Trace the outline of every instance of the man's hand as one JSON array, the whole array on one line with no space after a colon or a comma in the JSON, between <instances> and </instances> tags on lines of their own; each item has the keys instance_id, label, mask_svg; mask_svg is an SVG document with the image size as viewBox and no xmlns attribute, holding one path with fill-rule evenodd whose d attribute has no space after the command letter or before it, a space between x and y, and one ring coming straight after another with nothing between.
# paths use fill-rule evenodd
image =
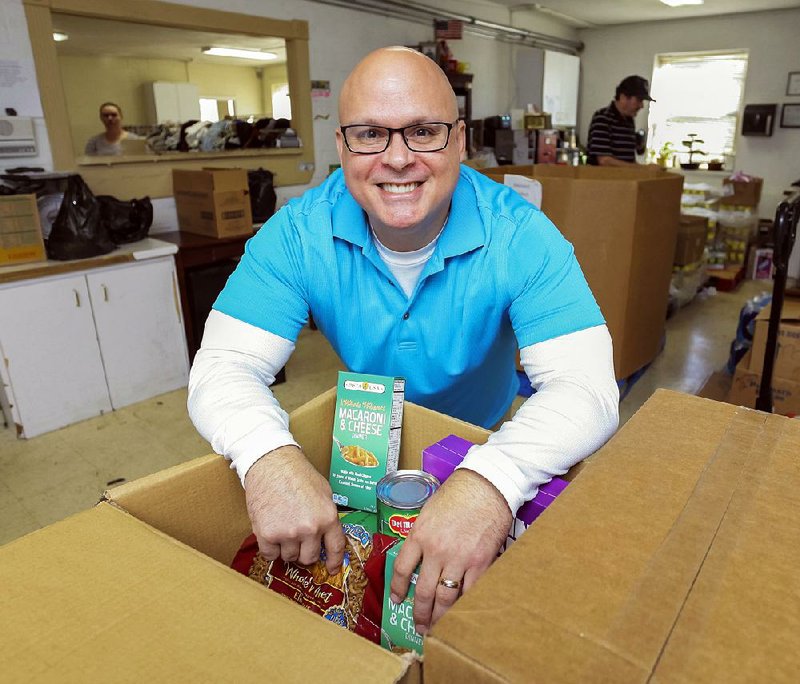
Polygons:
<instances>
[{"instance_id":1,"label":"man's hand","mask_svg":"<svg viewBox=\"0 0 800 684\"><path fill-rule=\"evenodd\" d=\"M477 473L463 469L454 472L424 507L396 558L391 586L392 601L398 603L405 598L411 574L422 559L422 565L415 589L413 614L417 631L423 635L438 620L463 592L467 591L495 559L509 531L513 518L505 499L495 487ZM439 579L459 581L461 587L451 588L439 583Z\"/></svg>"},{"instance_id":2,"label":"man's hand","mask_svg":"<svg viewBox=\"0 0 800 684\"><path fill-rule=\"evenodd\" d=\"M246 475L244 484L248 511L261 553L268 560L282 559L308 565L319 560L321 543L324 542L327 568L330 574L337 574L342 568L345 540L328 481L319 474L296 446L285 446L268 453L253 465Z\"/></svg>"}]
</instances>

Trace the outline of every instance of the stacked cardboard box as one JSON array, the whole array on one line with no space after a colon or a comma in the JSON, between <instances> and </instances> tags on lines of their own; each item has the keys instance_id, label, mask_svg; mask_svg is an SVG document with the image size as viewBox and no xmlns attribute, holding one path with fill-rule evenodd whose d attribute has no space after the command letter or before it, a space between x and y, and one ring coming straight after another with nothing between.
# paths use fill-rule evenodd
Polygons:
<instances>
[{"instance_id":1,"label":"stacked cardboard box","mask_svg":"<svg viewBox=\"0 0 800 684\"><path fill-rule=\"evenodd\" d=\"M800 415L800 298L786 298L783 304L777 340L777 347L773 370L772 386L774 411L786 415ZM760 389L771 307L767 306L759 312L755 322L752 348L737 367L727 400L733 404L754 407Z\"/></svg>"},{"instance_id":2,"label":"stacked cardboard box","mask_svg":"<svg viewBox=\"0 0 800 684\"><path fill-rule=\"evenodd\" d=\"M674 260L673 264L677 266L688 266L702 261L706 245L708 230L708 221L705 217L681 214L679 222Z\"/></svg>"},{"instance_id":3,"label":"stacked cardboard box","mask_svg":"<svg viewBox=\"0 0 800 684\"><path fill-rule=\"evenodd\" d=\"M734 180L726 177L723 181L723 193L720 201L722 205L741 207L757 207L760 201L763 183L763 179L758 177L752 177L748 180Z\"/></svg>"},{"instance_id":4,"label":"stacked cardboard box","mask_svg":"<svg viewBox=\"0 0 800 684\"><path fill-rule=\"evenodd\" d=\"M207 168L200 170L173 170L173 189L180 230L220 238L253 234L252 210L249 195L247 173L246 169Z\"/></svg>"},{"instance_id":5,"label":"stacked cardboard box","mask_svg":"<svg viewBox=\"0 0 800 684\"><path fill-rule=\"evenodd\" d=\"M250 529L242 489L227 463L215 455L199 459L111 490L100 505L0 548L0 582L5 620L0 621L0 661L8 681L88 681L108 678L129 681L247 681L261 671L270 681L354 683L483 682L701 682L794 681L800 668L800 596L796 590L800 551L800 519L796 514L800 475L795 462L800 449L799 422L660 389L592 460L529 529L445 615L425 638L425 660L393 654L319 617L226 567ZM423 446L453 433L471 441L486 440L486 431L407 403L400 466L418 465ZM327 471L336 392L329 392L291 414L291 429L320 473Z\"/></svg>"},{"instance_id":6,"label":"stacked cardboard box","mask_svg":"<svg viewBox=\"0 0 800 684\"><path fill-rule=\"evenodd\" d=\"M32 194L0 196L0 265L9 265L46 260L45 248L42 235L36 195Z\"/></svg>"},{"instance_id":7,"label":"stacked cardboard box","mask_svg":"<svg viewBox=\"0 0 800 684\"><path fill-rule=\"evenodd\" d=\"M650 168L610 168L539 164L531 166L503 166L481 171L502 184L505 174L526 175L542 183L542 210L574 246L577 257L606 320L613 339L615 370L618 379L628 377L651 362L660 351L663 338L680 212L683 176Z\"/></svg>"}]
</instances>

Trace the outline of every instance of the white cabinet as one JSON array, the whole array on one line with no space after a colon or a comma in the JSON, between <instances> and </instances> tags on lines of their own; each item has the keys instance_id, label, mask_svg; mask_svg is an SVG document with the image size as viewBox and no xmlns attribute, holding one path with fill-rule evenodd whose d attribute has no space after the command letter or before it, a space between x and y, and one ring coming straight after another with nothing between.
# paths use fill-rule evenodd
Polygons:
<instances>
[{"instance_id":1,"label":"white cabinet","mask_svg":"<svg viewBox=\"0 0 800 684\"><path fill-rule=\"evenodd\" d=\"M3 358L0 371L12 417L21 436L30 437L187 385L188 379L188 361L173 260L171 256L84 271L64 276L52 276L7 284L0 289L0 352Z\"/></svg>"},{"instance_id":2,"label":"white cabinet","mask_svg":"<svg viewBox=\"0 0 800 684\"><path fill-rule=\"evenodd\" d=\"M183 123L189 120L200 120L199 90L196 85L186 82L152 82L147 94L150 122L159 124L169 122Z\"/></svg>"}]
</instances>

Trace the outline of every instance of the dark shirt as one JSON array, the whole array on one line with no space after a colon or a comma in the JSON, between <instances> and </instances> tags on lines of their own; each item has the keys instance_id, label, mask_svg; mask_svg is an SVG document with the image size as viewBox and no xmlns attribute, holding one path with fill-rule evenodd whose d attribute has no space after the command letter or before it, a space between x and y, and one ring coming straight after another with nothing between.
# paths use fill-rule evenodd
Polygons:
<instances>
[{"instance_id":1,"label":"dark shirt","mask_svg":"<svg viewBox=\"0 0 800 684\"><path fill-rule=\"evenodd\" d=\"M610 156L628 162L636 163L636 132L633 118L621 114L617 109L614 100L609 106L598 110L593 115L589 129L588 146L588 163L598 165L597 156Z\"/></svg>"}]
</instances>

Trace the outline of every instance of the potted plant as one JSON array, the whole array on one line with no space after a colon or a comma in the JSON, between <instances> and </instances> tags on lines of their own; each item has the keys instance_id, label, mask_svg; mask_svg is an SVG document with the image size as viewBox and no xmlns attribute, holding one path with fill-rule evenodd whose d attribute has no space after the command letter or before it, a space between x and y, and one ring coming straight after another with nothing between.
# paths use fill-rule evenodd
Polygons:
<instances>
[{"instance_id":1,"label":"potted plant","mask_svg":"<svg viewBox=\"0 0 800 684\"><path fill-rule=\"evenodd\" d=\"M674 153L673 144L667 140L661 147L656 154L656 163L663 168L667 168L670 164L670 161Z\"/></svg>"},{"instance_id":2,"label":"potted plant","mask_svg":"<svg viewBox=\"0 0 800 684\"><path fill-rule=\"evenodd\" d=\"M699 162L693 162L693 156L696 154L704 155L708 153L699 149L695 149L695 145L699 145L704 143L703 139L698 139L697 134L691 133L693 134L687 134L687 140L683 140L682 143L688 150L689 159L687 163L681 163L681 168L688 170L694 170L699 168Z\"/></svg>"},{"instance_id":3,"label":"potted plant","mask_svg":"<svg viewBox=\"0 0 800 684\"><path fill-rule=\"evenodd\" d=\"M711 159L707 164L708 170L717 171L723 170L724 163L722 159Z\"/></svg>"}]
</instances>

